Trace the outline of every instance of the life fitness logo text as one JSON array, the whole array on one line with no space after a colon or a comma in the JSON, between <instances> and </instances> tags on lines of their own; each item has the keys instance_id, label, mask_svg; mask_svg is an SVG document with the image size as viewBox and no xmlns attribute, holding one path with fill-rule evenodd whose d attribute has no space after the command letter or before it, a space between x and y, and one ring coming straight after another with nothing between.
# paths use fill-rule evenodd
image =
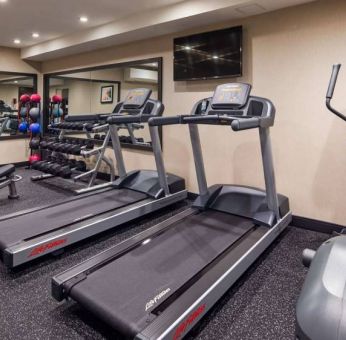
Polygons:
<instances>
[{"instance_id":1,"label":"life fitness logo text","mask_svg":"<svg viewBox=\"0 0 346 340\"><path fill-rule=\"evenodd\" d=\"M32 250L28 257L31 257L42 254L42 253L46 252L46 251L59 246L66 243L67 241L67 239L59 239L61 240L56 240L51 242L37 247Z\"/></svg>"},{"instance_id":2,"label":"life fitness logo text","mask_svg":"<svg viewBox=\"0 0 346 340\"><path fill-rule=\"evenodd\" d=\"M178 340L182 338L186 332L187 330L205 310L206 309L206 305L204 304L200 306L187 317L177 328L173 337L173 340Z\"/></svg>"}]
</instances>

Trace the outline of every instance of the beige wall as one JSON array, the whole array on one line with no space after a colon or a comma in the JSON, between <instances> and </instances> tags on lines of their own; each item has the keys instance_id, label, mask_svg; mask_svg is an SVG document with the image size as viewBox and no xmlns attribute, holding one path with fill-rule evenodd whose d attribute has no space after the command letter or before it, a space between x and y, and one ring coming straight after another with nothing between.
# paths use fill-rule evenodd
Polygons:
<instances>
[{"instance_id":1,"label":"beige wall","mask_svg":"<svg viewBox=\"0 0 346 340\"><path fill-rule=\"evenodd\" d=\"M23 61L20 57L20 50L11 48L0 47L0 71L18 72L29 73L35 73L39 74L38 79L38 90L42 95L43 89L43 83L42 76L40 73L40 64L32 62L27 62ZM28 160L28 141L24 139L20 139L18 140L0 140L0 164L4 164L14 162L22 162Z\"/></svg>"},{"instance_id":2,"label":"beige wall","mask_svg":"<svg viewBox=\"0 0 346 340\"><path fill-rule=\"evenodd\" d=\"M253 83L253 94L270 98L277 106L277 118L272 134L278 190L290 197L294 214L342 224L346 221L345 197L346 185L346 125L328 112L323 103L332 63L346 62L345 27L346 1L325 0L241 20L228 22L212 27L202 27L200 31L242 24L244 28L244 77L236 80ZM166 115L188 112L196 100L209 95L217 84L231 80L185 82L173 83L173 66L172 35L159 38L107 49L43 63L44 72L153 57L163 56L163 98L166 108ZM232 133L225 127L200 127L209 183L226 182L263 186L258 136L255 131ZM190 191L197 191L193 162L187 129L183 126L171 126L164 129L164 153L167 170L185 176ZM130 168L153 167L151 154L126 151L126 158ZM342 84L346 84L346 71L340 78L340 85L336 92L336 105L346 111L346 104Z\"/></svg>"},{"instance_id":3,"label":"beige wall","mask_svg":"<svg viewBox=\"0 0 346 340\"><path fill-rule=\"evenodd\" d=\"M16 100L18 97L18 86L0 84L0 100L3 100L7 105L11 106L12 102L12 101L15 97Z\"/></svg>"}]
</instances>

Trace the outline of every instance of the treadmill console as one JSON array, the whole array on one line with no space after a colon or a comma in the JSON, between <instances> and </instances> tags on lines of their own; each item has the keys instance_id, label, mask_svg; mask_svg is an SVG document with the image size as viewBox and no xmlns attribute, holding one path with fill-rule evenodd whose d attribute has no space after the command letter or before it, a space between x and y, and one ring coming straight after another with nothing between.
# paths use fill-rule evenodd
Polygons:
<instances>
[{"instance_id":1,"label":"treadmill console","mask_svg":"<svg viewBox=\"0 0 346 340\"><path fill-rule=\"evenodd\" d=\"M150 89L142 88L138 88L130 91L125 99L123 103L123 109L128 110L135 109L139 109L146 103L150 96L152 92Z\"/></svg>"},{"instance_id":2,"label":"treadmill console","mask_svg":"<svg viewBox=\"0 0 346 340\"><path fill-rule=\"evenodd\" d=\"M232 109L240 109L246 105L250 94L251 89L251 85L243 83L228 83L217 86L212 99L211 104L212 109L216 110L219 109L231 110Z\"/></svg>"}]
</instances>

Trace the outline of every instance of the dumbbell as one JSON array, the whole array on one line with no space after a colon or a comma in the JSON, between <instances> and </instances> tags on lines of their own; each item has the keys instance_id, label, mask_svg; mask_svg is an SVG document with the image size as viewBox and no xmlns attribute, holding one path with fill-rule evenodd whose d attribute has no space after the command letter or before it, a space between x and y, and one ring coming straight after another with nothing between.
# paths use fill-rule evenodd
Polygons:
<instances>
[{"instance_id":1,"label":"dumbbell","mask_svg":"<svg viewBox=\"0 0 346 340\"><path fill-rule=\"evenodd\" d=\"M95 134L94 137L94 139L99 140L100 138L100 134Z\"/></svg>"},{"instance_id":2,"label":"dumbbell","mask_svg":"<svg viewBox=\"0 0 346 340\"><path fill-rule=\"evenodd\" d=\"M79 145L73 145L72 143L71 147L68 148L70 154L75 155L80 155L81 151L81 146Z\"/></svg>"},{"instance_id":3,"label":"dumbbell","mask_svg":"<svg viewBox=\"0 0 346 340\"><path fill-rule=\"evenodd\" d=\"M44 140L40 142L40 148L43 149L47 149L47 145L48 141L46 140Z\"/></svg>"},{"instance_id":4,"label":"dumbbell","mask_svg":"<svg viewBox=\"0 0 346 340\"><path fill-rule=\"evenodd\" d=\"M144 139L142 138L136 138L137 142L142 143L144 143Z\"/></svg>"},{"instance_id":5,"label":"dumbbell","mask_svg":"<svg viewBox=\"0 0 346 340\"><path fill-rule=\"evenodd\" d=\"M86 149L88 150L92 150L94 147L94 142L91 140L87 140L85 144Z\"/></svg>"},{"instance_id":6,"label":"dumbbell","mask_svg":"<svg viewBox=\"0 0 346 340\"><path fill-rule=\"evenodd\" d=\"M40 166L47 161L38 161L33 163L32 164L32 169L39 170L40 170Z\"/></svg>"},{"instance_id":7,"label":"dumbbell","mask_svg":"<svg viewBox=\"0 0 346 340\"><path fill-rule=\"evenodd\" d=\"M95 124L93 123L88 123L84 125L85 130L91 132L89 131L93 131L92 130L95 126Z\"/></svg>"},{"instance_id":8,"label":"dumbbell","mask_svg":"<svg viewBox=\"0 0 346 340\"><path fill-rule=\"evenodd\" d=\"M58 173L56 174L59 176L63 178L70 178L72 174L72 170L71 170L69 165L63 165L65 166L61 166Z\"/></svg>"},{"instance_id":9,"label":"dumbbell","mask_svg":"<svg viewBox=\"0 0 346 340\"><path fill-rule=\"evenodd\" d=\"M33 138L30 142L30 144L29 145L32 150L35 150L39 149L40 144L40 140L37 138Z\"/></svg>"},{"instance_id":10,"label":"dumbbell","mask_svg":"<svg viewBox=\"0 0 346 340\"><path fill-rule=\"evenodd\" d=\"M87 171L86 170L86 163L83 161L77 161L76 164L75 169L76 167L76 170L83 172Z\"/></svg>"}]
</instances>

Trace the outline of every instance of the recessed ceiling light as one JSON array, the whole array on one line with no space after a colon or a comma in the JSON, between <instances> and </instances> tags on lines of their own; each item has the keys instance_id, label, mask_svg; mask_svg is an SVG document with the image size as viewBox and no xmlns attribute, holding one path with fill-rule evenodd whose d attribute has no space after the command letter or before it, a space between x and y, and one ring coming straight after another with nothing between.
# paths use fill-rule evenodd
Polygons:
<instances>
[{"instance_id":1,"label":"recessed ceiling light","mask_svg":"<svg viewBox=\"0 0 346 340\"><path fill-rule=\"evenodd\" d=\"M8 1L6 0L0 0L0 3L6 3Z\"/></svg>"},{"instance_id":2,"label":"recessed ceiling light","mask_svg":"<svg viewBox=\"0 0 346 340\"><path fill-rule=\"evenodd\" d=\"M86 23L87 21L88 23L88 17L84 16L82 16L79 18L80 22Z\"/></svg>"},{"instance_id":3,"label":"recessed ceiling light","mask_svg":"<svg viewBox=\"0 0 346 340\"><path fill-rule=\"evenodd\" d=\"M185 50L191 50L191 47L189 46L185 46Z\"/></svg>"},{"instance_id":4,"label":"recessed ceiling light","mask_svg":"<svg viewBox=\"0 0 346 340\"><path fill-rule=\"evenodd\" d=\"M32 32L32 37L35 38L39 38L40 34L39 36L39 33L35 33L37 32L33 33Z\"/></svg>"},{"instance_id":5,"label":"recessed ceiling light","mask_svg":"<svg viewBox=\"0 0 346 340\"><path fill-rule=\"evenodd\" d=\"M215 59L219 59L219 57L215 55L211 58Z\"/></svg>"},{"instance_id":6,"label":"recessed ceiling light","mask_svg":"<svg viewBox=\"0 0 346 340\"><path fill-rule=\"evenodd\" d=\"M15 39L14 42L16 44L20 44L21 42L21 40L19 39Z\"/></svg>"},{"instance_id":7,"label":"recessed ceiling light","mask_svg":"<svg viewBox=\"0 0 346 340\"><path fill-rule=\"evenodd\" d=\"M13 82L17 84L19 82L16 80Z\"/></svg>"}]
</instances>

